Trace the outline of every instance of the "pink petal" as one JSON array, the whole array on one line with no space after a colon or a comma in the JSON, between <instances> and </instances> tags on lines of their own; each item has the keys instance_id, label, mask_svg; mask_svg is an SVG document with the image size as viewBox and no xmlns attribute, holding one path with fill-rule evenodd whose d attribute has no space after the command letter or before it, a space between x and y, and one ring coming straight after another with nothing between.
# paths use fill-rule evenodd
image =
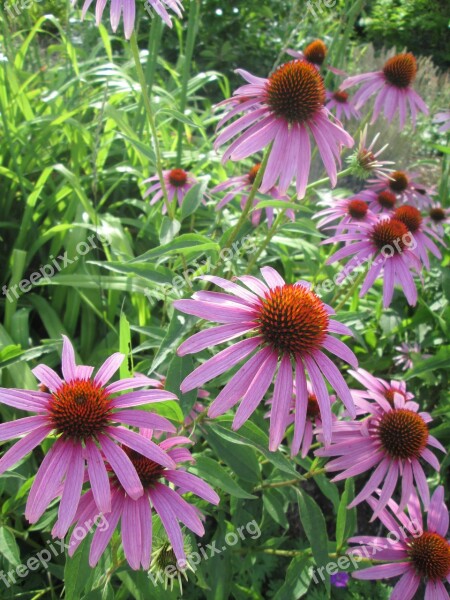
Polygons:
<instances>
[{"instance_id":1,"label":"pink petal","mask_svg":"<svg viewBox=\"0 0 450 600\"><path fill-rule=\"evenodd\" d=\"M100 451L92 440L87 439L85 443L85 447L88 473L94 499L98 509L102 514L111 512L111 491L109 478L103 458Z\"/></svg>"},{"instance_id":2,"label":"pink petal","mask_svg":"<svg viewBox=\"0 0 450 600\"><path fill-rule=\"evenodd\" d=\"M3 456L0 460L0 475L18 462L45 439L52 430L53 426L42 425L21 439L10 448Z\"/></svg>"},{"instance_id":3,"label":"pink petal","mask_svg":"<svg viewBox=\"0 0 450 600\"><path fill-rule=\"evenodd\" d=\"M94 378L95 383L101 386L105 386L121 365L126 355L119 353L115 353L107 358L103 364L102 364Z\"/></svg>"}]
</instances>

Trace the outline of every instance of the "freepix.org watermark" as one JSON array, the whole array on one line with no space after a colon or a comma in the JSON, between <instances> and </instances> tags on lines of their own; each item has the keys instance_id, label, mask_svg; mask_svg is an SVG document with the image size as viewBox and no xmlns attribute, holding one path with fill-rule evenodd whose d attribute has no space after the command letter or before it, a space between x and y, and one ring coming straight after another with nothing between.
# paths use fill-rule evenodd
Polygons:
<instances>
[{"instance_id":1,"label":"freepix.org watermark","mask_svg":"<svg viewBox=\"0 0 450 600\"><path fill-rule=\"evenodd\" d=\"M358 563L362 560L366 559L371 560L377 560L376 556L379 551L386 550L386 544L381 544L374 541L359 547L353 548L347 552L347 556L341 556L335 561L330 561L324 566L317 568L310 568L309 574L314 582L319 585L320 581L324 582L326 577L325 572L329 575L335 575L340 571L347 570L352 565L355 570L359 569ZM401 540L420 537L423 533L422 525L418 520L414 519L411 521L412 529L406 531L404 527L399 527L399 531L390 531L386 537L390 545L395 545Z\"/></svg>"},{"instance_id":2,"label":"freepix.org watermark","mask_svg":"<svg viewBox=\"0 0 450 600\"><path fill-rule=\"evenodd\" d=\"M97 238L102 244L109 244L109 241L102 235L98 233L87 236L87 241L81 241L76 245L75 254L72 258L68 258L67 251L56 257L50 254L49 262L38 270L30 274L28 278L24 278L17 284L12 285L9 289L7 285L3 285L2 292L9 302L13 302L19 299L20 295L24 294L30 291L32 287L39 284L43 280L47 282L57 273L78 261L80 257L84 256L94 249L98 248L96 241Z\"/></svg>"},{"instance_id":3,"label":"freepix.org watermark","mask_svg":"<svg viewBox=\"0 0 450 600\"><path fill-rule=\"evenodd\" d=\"M183 271L181 275L177 275L172 279L171 284L164 284L156 289L145 288L144 293L148 300L159 300L172 292L182 295L183 291L186 286L192 288L193 281L198 277L212 272L221 267L225 271L227 267L231 262L233 258L244 252L251 254L256 251L256 246L254 240L249 236L245 236L241 240L234 242L230 248L224 248L219 251L219 261L214 264L209 256L204 260L191 262L188 268Z\"/></svg>"},{"instance_id":4,"label":"freepix.org watermark","mask_svg":"<svg viewBox=\"0 0 450 600\"><path fill-rule=\"evenodd\" d=\"M352 261L352 268L345 267L338 272L332 279L328 278L314 287L314 291L319 297L324 293L330 293L335 287L339 287L348 283L352 283L361 271L364 264L367 262L369 266L374 266L379 264L395 255L401 253L405 247L410 250L414 250L417 246L417 242L412 233L408 231L403 236L396 239L391 244L387 244L382 247L378 256L374 260L370 257L359 258L355 257Z\"/></svg>"},{"instance_id":5,"label":"freepix.org watermark","mask_svg":"<svg viewBox=\"0 0 450 600\"><path fill-rule=\"evenodd\" d=\"M18 578L22 579L28 576L30 572L39 570L41 568L46 570L52 559L64 553L66 549L70 549L70 544L66 544L64 540L55 539L47 541L48 548L44 548L32 556L28 558L26 562L19 565L7 572L0 571L0 581L8 588L16 584ZM72 544L84 538L94 527L103 532L109 528L109 523L103 514L100 513L92 519L86 520L83 524L76 527L73 532L74 537Z\"/></svg>"},{"instance_id":6,"label":"freepix.org watermark","mask_svg":"<svg viewBox=\"0 0 450 600\"><path fill-rule=\"evenodd\" d=\"M162 570L157 573L149 572L148 577L156 588L160 583L164 585L167 579L174 579L181 573L185 574L186 570L196 571L200 563L224 552L230 547L235 546L240 540L244 540L248 535L253 540L258 539L261 535L261 531L256 521L256 519L238 528L234 531L230 531L225 535L222 545L220 541L214 540L209 544L204 545L198 543L198 551L193 551L187 554L186 560L178 561L174 564L168 565Z\"/></svg>"}]
</instances>

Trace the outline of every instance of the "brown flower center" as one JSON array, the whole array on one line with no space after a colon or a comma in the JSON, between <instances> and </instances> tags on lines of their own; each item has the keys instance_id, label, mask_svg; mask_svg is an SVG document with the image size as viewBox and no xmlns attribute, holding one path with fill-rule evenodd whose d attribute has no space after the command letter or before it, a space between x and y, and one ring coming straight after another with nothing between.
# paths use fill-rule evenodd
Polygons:
<instances>
[{"instance_id":1,"label":"brown flower center","mask_svg":"<svg viewBox=\"0 0 450 600\"><path fill-rule=\"evenodd\" d=\"M402 89L407 88L415 79L417 71L417 65L415 57L410 53L402 53L404 54L399 54L387 60L383 68L384 75L387 81L394 86Z\"/></svg>"},{"instance_id":2,"label":"brown flower center","mask_svg":"<svg viewBox=\"0 0 450 600\"><path fill-rule=\"evenodd\" d=\"M417 413L408 409L395 409L386 413L382 416L378 425L378 435L383 448L387 454L393 458L406 459L418 458L423 450L426 446L428 440L429 434L427 426L422 417Z\"/></svg>"},{"instance_id":3,"label":"brown flower center","mask_svg":"<svg viewBox=\"0 0 450 600\"><path fill-rule=\"evenodd\" d=\"M405 224L408 230L413 233L417 231L420 227L422 223L422 217L420 211L416 208L412 206L405 205L396 209L393 218L398 220Z\"/></svg>"},{"instance_id":4,"label":"brown flower center","mask_svg":"<svg viewBox=\"0 0 450 600\"><path fill-rule=\"evenodd\" d=\"M395 171L389 175L389 186L391 190L397 193L401 193L407 189L409 184L409 180L407 176L404 172L400 171Z\"/></svg>"},{"instance_id":5,"label":"brown flower center","mask_svg":"<svg viewBox=\"0 0 450 600\"><path fill-rule=\"evenodd\" d=\"M321 66L323 63L327 53L327 48L323 41L317 39L310 43L305 49L303 53L307 61L316 65Z\"/></svg>"},{"instance_id":6,"label":"brown flower center","mask_svg":"<svg viewBox=\"0 0 450 600\"><path fill-rule=\"evenodd\" d=\"M329 318L323 303L315 293L300 285L290 285L286 284L270 290L265 299L261 301L260 312L258 319L259 330L266 343L273 347L276 351L293 355L311 352L321 347L328 330Z\"/></svg>"},{"instance_id":7,"label":"brown flower center","mask_svg":"<svg viewBox=\"0 0 450 600\"><path fill-rule=\"evenodd\" d=\"M168 178L171 185L175 187L183 187L187 182L187 178L188 176L186 172L182 169L174 169L170 171Z\"/></svg>"},{"instance_id":8,"label":"brown flower center","mask_svg":"<svg viewBox=\"0 0 450 600\"><path fill-rule=\"evenodd\" d=\"M384 396L391 406L392 407L394 407L394 398L395 394L399 394L403 396L406 400L406 397L404 393L397 389L391 388L385 392Z\"/></svg>"},{"instance_id":9,"label":"brown flower center","mask_svg":"<svg viewBox=\"0 0 450 600\"><path fill-rule=\"evenodd\" d=\"M379 250L381 250L387 246L391 248L393 254L398 254L404 249L406 244L403 240L403 236L407 234L408 230L405 224L400 221L393 219L386 219L376 224L372 230L371 235L372 240Z\"/></svg>"},{"instance_id":10,"label":"brown flower center","mask_svg":"<svg viewBox=\"0 0 450 600\"><path fill-rule=\"evenodd\" d=\"M425 532L419 537L408 540L408 554L417 572L421 577L429 579L433 581L445 579L450 574L450 543L437 533Z\"/></svg>"},{"instance_id":11,"label":"brown flower center","mask_svg":"<svg viewBox=\"0 0 450 600\"><path fill-rule=\"evenodd\" d=\"M252 186L260 169L261 165L261 163L256 163L250 170L247 175L248 183Z\"/></svg>"},{"instance_id":12,"label":"brown flower center","mask_svg":"<svg viewBox=\"0 0 450 600\"><path fill-rule=\"evenodd\" d=\"M58 432L69 438L82 439L91 438L102 431L108 425L111 412L111 399L102 387L89 380L74 380L69 383L65 382L62 387L53 394L48 407L51 424Z\"/></svg>"},{"instance_id":13,"label":"brown flower center","mask_svg":"<svg viewBox=\"0 0 450 600\"><path fill-rule=\"evenodd\" d=\"M388 209L392 209L395 205L396 201L396 195L391 192L386 190L381 192L377 195L377 201L381 207Z\"/></svg>"},{"instance_id":14,"label":"brown flower center","mask_svg":"<svg viewBox=\"0 0 450 600\"><path fill-rule=\"evenodd\" d=\"M368 211L368 206L366 202L362 200L358 199L354 199L349 202L348 207L348 214L354 219L358 220L362 220L366 215Z\"/></svg>"},{"instance_id":15,"label":"brown flower center","mask_svg":"<svg viewBox=\"0 0 450 600\"><path fill-rule=\"evenodd\" d=\"M307 415L310 419L314 419L318 416L320 415L320 409L316 396L313 394L309 394L308 397Z\"/></svg>"},{"instance_id":16,"label":"brown flower center","mask_svg":"<svg viewBox=\"0 0 450 600\"><path fill-rule=\"evenodd\" d=\"M348 98L348 93L344 91L338 90L333 93L333 99L338 102L340 103L344 103L347 102Z\"/></svg>"},{"instance_id":17,"label":"brown flower center","mask_svg":"<svg viewBox=\"0 0 450 600\"><path fill-rule=\"evenodd\" d=\"M446 215L444 210L443 209L439 207L435 207L430 210L429 215L432 220L438 223L443 221L446 219Z\"/></svg>"},{"instance_id":18,"label":"brown flower center","mask_svg":"<svg viewBox=\"0 0 450 600\"><path fill-rule=\"evenodd\" d=\"M150 487L160 480L165 470L165 467L157 463L135 451L124 446L123 448L133 464L144 488Z\"/></svg>"},{"instance_id":19,"label":"brown flower center","mask_svg":"<svg viewBox=\"0 0 450 600\"><path fill-rule=\"evenodd\" d=\"M284 119L289 123L302 123L312 118L323 107L325 99L325 89L323 80L315 67L305 61L295 60L280 66L270 77L266 89L267 103L275 115Z\"/></svg>"}]
</instances>

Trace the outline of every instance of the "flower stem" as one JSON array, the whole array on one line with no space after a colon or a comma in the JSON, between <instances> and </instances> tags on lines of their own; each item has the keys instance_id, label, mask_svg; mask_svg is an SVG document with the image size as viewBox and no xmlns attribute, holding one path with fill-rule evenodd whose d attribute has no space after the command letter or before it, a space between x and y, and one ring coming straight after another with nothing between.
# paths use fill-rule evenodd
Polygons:
<instances>
[{"instance_id":1,"label":"flower stem","mask_svg":"<svg viewBox=\"0 0 450 600\"><path fill-rule=\"evenodd\" d=\"M262 253L268 246L270 242L277 232L279 227L282 223L286 211L284 208L277 216L271 228L269 228L266 236L263 242L258 249L253 255L247 266L245 273L249 274L256 263L258 259Z\"/></svg>"},{"instance_id":2,"label":"flower stem","mask_svg":"<svg viewBox=\"0 0 450 600\"><path fill-rule=\"evenodd\" d=\"M190 69L198 26L200 10L200 0L191 0L187 32L185 52L181 82L181 87L179 109L180 113L184 115L187 103L187 91L190 73ZM176 167L180 169L181 165L184 131L184 123L179 120L177 130Z\"/></svg>"},{"instance_id":3,"label":"flower stem","mask_svg":"<svg viewBox=\"0 0 450 600\"><path fill-rule=\"evenodd\" d=\"M272 145L270 145L267 149L260 167L254 181L241 215L238 221L232 230L225 244L222 249L222 251L230 248L237 237L243 224L244 224L252 208L254 199L263 177L266 168ZM217 266L212 275L216 275L221 266Z\"/></svg>"},{"instance_id":4,"label":"flower stem","mask_svg":"<svg viewBox=\"0 0 450 600\"><path fill-rule=\"evenodd\" d=\"M337 312L342 308L358 286L360 284L366 273L365 269L360 273L359 273L357 277L352 284L344 297L334 309ZM330 303L331 306L336 301L339 296L339 291L337 291Z\"/></svg>"},{"instance_id":5,"label":"flower stem","mask_svg":"<svg viewBox=\"0 0 450 600\"><path fill-rule=\"evenodd\" d=\"M153 139L153 143L155 155L155 164L163 195L163 199L167 209L169 217L173 220L175 216L173 208L168 199L167 190L164 179L162 165L161 154L158 141L155 120L147 88L144 72L140 61L139 50L137 43L136 33L133 31L130 41L130 45L132 52L139 82L141 89L150 132Z\"/></svg>"}]
</instances>

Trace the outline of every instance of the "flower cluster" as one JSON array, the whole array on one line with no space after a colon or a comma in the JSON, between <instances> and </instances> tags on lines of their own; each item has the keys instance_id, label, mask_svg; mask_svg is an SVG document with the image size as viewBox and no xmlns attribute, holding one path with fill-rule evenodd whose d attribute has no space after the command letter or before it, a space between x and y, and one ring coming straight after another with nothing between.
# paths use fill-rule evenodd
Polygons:
<instances>
[{"instance_id":1,"label":"flower cluster","mask_svg":"<svg viewBox=\"0 0 450 600\"><path fill-rule=\"evenodd\" d=\"M108 521L108 528L95 530L89 563L94 566L105 549L120 518L122 522L122 541L127 560L132 568L149 568L151 552L151 522L153 509L159 515L178 558L185 561L179 520L197 534L203 535L203 528L196 512L180 495L161 482L165 480L179 486L182 494L189 491L215 504L220 500L217 494L199 478L179 468L179 464L193 459L184 446L192 442L187 437L173 436L177 430L169 420L153 412L131 408L137 406L178 399L175 395L162 389L159 381L140 375L108 383L126 357L116 352L104 362L93 377L94 367L76 365L73 346L67 337L63 335L62 368L63 379L47 365L39 365L32 371L40 383L39 391L0 388L0 403L37 414L0 425L0 440L24 436L0 458L0 474L12 467L47 438L53 442L38 469L27 499L25 514L30 523L36 523L55 498L60 500L57 520L51 533L55 537L63 538L73 524L102 513ZM153 429L168 434L167 439L158 443L152 440ZM75 537L70 547L72 554L84 537ZM83 494L84 482L89 482L90 489Z\"/></svg>"}]
</instances>

